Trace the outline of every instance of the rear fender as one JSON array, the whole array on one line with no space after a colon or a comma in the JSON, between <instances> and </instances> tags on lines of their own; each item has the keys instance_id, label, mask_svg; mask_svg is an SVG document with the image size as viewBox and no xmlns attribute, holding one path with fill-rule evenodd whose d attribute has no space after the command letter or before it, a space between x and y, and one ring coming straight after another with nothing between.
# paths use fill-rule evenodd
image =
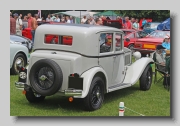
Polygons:
<instances>
[{"instance_id":1,"label":"rear fender","mask_svg":"<svg viewBox=\"0 0 180 126\"><path fill-rule=\"evenodd\" d=\"M135 61L132 65L127 67L127 70L125 78L123 83L125 83L133 85L138 81L144 71L148 64L149 65L154 63L154 62L152 58L144 57L140 59Z\"/></svg>"},{"instance_id":2,"label":"rear fender","mask_svg":"<svg viewBox=\"0 0 180 126\"><path fill-rule=\"evenodd\" d=\"M76 98L85 98L87 95L88 94L91 83L96 73L100 72L104 74L106 80L104 81L106 81L106 85L107 85L108 79L105 71L100 67L94 67L90 69L82 74L81 76L83 79L83 88L82 95L80 96L73 96ZM107 92L107 87L109 86L106 86L106 90Z\"/></svg>"}]
</instances>

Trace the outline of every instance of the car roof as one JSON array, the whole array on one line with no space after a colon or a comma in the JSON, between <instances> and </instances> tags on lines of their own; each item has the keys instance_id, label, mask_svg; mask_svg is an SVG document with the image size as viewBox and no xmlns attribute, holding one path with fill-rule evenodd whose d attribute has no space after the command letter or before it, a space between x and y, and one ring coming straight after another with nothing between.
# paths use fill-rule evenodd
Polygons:
<instances>
[{"instance_id":1,"label":"car roof","mask_svg":"<svg viewBox=\"0 0 180 126\"><path fill-rule=\"evenodd\" d=\"M73 27L71 26L78 27L91 28L105 28L118 29L116 28L110 27L102 25L97 25L83 24L75 24L67 23L64 23L60 24L43 24L46 25L51 25L55 26L53 25L62 26Z\"/></svg>"}]
</instances>

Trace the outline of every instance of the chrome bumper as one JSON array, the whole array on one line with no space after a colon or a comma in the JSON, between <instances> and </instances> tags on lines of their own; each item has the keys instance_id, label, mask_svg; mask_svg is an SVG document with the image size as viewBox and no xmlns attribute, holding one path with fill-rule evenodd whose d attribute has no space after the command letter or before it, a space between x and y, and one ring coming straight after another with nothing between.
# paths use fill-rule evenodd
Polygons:
<instances>
[{"instance_id":1,"label":"chrome bumper","mask_svg":"<svg viewBox=\"0 0 180 126\"><path fill-rule=\"evenodd\" d=\"M26 84L22 82L15 82L15 87L18 88L24 88Z\"/></svg>"},{"instance_id":2,"label":"chrome bumper","mask_svg":"<svg viewBox=\"0 0 180 126\"><path fill-rule=\"evenodd\" d=\"M75 90L71 89L73 90L65 90L64 92L65 96L81 96L82 94L82 90Z\"/></svg>"}]
</instances>

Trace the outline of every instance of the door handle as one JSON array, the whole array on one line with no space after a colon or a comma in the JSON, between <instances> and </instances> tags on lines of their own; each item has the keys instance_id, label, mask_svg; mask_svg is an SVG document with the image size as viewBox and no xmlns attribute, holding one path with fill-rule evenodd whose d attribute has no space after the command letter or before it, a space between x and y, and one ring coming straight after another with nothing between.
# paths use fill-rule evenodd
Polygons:
<instances>
[{"instance_id":1,"label":"door handle","mask_svg":"<svg viewBox=\"0 0 180 126\"><path fill-rule=\"evenodd\" d=\"M113 56L113 58L116 58L118 56Z\"/></svg>"}]
</instances>

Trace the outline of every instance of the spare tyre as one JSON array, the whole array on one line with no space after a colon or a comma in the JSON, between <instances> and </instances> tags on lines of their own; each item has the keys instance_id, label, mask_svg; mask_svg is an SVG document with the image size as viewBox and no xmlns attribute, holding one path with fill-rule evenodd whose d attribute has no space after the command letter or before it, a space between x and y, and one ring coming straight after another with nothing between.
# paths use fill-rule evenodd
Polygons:
<instances>
[{"instance_id":1,"label":"spare tyre","mask_svg":"<svg viewBox=\"0 0 180 126\"><path fill-rule=\"evenodd\" d=\"M49 96L54 94L61 88L63 80L63 76L62 71L60 67L55 61L48 59L42 59L33 64L33 66L31 68L29 77L30 83L35 92L43 96Z\"/></svg>"}]
</instances>

